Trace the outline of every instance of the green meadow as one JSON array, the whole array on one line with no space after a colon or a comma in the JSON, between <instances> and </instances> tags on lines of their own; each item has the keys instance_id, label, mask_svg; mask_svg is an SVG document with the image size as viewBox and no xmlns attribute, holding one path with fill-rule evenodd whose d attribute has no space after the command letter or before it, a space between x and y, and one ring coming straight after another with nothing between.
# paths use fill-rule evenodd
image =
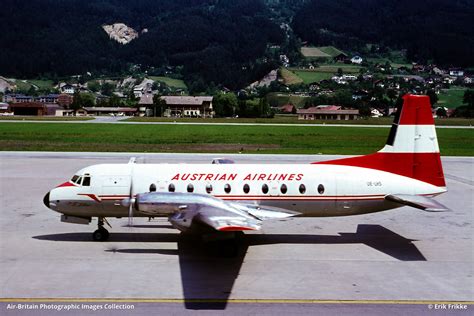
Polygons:
<instances>
[{"instance_id":1,"label":"green meadow","mask_svg":"<svg viewBox=\"0 0 474 316\"><path fill-rule=\"evenodd\" d=\"M2 151L70 151L113 152L198 152L221 153L263 153L288 154L367 154L382 148L388 135L389 128L365 127L273 126L187 125L139 125L101 124L35 123L0 123L0 143ZM439 141L442 155L455 156L474 156L474 129L438 129Z\"/></svg>"}]
</instances>

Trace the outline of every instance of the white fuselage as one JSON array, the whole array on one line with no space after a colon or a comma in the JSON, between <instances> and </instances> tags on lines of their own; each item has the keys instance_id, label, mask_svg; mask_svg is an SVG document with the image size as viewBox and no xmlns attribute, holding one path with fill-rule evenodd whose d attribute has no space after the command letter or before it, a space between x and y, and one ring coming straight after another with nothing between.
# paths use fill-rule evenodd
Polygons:
<instances>
[{"instance_id":1,"label":"white fuselage","mask_svg":"<svg viewBox=\"0 0 474 316\"><path fill-rule=\"evenodd\" d=\"M137 194L153 191L160 192L169 192L174 186L174 192L189 192L191 185L193 193L210 194L218 198L248 204L281 208L298 212L305 216L338 216L371 213L401 206L383 199L388 194L403 194L432 196L445 192L445 188L439 187L414 179L386 172L365 168L336 165L302 164L303 165L257 164L134 164L106 164L90 166L79 171L78 176L90 175L90 186L85 186L71 183L57 187L50 192L51 208L66 215L88 217L126 217L129 209L122 205L121 201ZM136 212L133 216L146 216Z\"/></svg>"}]
</instances>

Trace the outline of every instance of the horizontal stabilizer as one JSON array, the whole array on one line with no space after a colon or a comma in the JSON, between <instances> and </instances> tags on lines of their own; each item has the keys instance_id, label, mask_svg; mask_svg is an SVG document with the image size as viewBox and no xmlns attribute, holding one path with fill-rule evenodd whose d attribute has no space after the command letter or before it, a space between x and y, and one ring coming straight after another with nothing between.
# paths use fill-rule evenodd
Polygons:
<instances>
[{"instance_id":1,"label":"horizontal stabilizer","mask_svg":"<svg viewBox=\"0 0 474 316\"><path fill-rule=\"evenodd\" d=\"M430 212L440 212L449 211L449 209L445 206L431 198L423 196L413 195L393 194L395 195L388 195L384 198L389 201L401 204L424 210Z\"/></svg>"}]
</instances>

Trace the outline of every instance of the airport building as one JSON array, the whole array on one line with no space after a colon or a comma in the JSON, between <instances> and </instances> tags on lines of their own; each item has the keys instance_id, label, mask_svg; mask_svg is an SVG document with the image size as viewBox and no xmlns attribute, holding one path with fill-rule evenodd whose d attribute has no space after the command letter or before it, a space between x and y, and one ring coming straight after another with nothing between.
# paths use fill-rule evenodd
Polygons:
<instances>
[{"instance_id":1,"label":"airport building","mask_svg":"<svg viewBox=\"0 0 474 316\"><path fill-rule=\"evenodd\" d=\"M301 109L297 110L298 118L300 120L354 120L359 118L359 110L349 109L344 109L340 106L327 106L321 105L323 106L312 107L305 109Z\"/></svg>"}]
</instances>

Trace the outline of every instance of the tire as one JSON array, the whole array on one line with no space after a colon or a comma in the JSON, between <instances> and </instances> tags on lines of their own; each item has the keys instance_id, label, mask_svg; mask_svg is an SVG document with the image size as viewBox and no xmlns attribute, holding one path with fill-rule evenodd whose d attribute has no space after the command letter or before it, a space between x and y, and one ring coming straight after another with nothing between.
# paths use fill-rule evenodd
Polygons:
<instances>
[{"instance_id":1,"label":"tire","mask_svg":"<svg viewBox=\"0 0 474 316\"><path fill-rule=\"evenodd\" d=\"M92 237L94 241L105 241L107 240L109 236L109 232L105 229L104 228L100 228L93 232Z\"/></svg>"}]
</instances>

